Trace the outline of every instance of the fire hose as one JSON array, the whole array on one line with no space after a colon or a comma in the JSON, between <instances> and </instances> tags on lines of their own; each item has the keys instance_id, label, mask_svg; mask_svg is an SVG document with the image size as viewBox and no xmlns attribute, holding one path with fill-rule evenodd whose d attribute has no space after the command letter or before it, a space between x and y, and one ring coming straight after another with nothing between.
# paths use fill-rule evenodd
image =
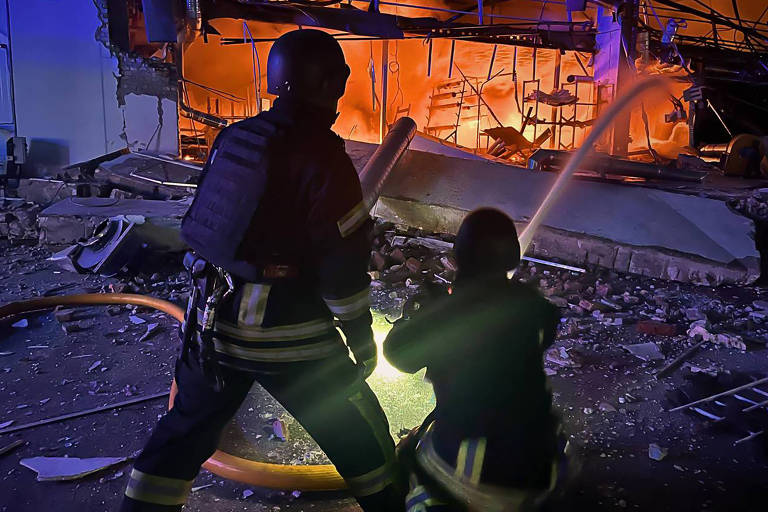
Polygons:
<instances>
[{"instance_id":1,"label":"fire hose","mask_svg":"<svg viewBox=\"0 0 768 512\"><path fill-rule=\"evenodd\" d=\"M333 465L303 465L299 466L263 463L239 457L218 450L202 466L222 477L261 487L309 491L332 491L346 488L346 484ZM542 204L521 235L521 246L523 254L532 241L533 235L553 203L562 194L564 186L585 158L589 156L596 141L611 124L614 118L630 106L637 97L651 89L663 87L666 82L660 78L652 78L638 82L612 104L610 109L601 118L583 144L560 174ZM184 320L184 311L172 303L152 297L132 294L83 294L77 295L48 297L16 302L0 307L0 319L13 315L63 305L67 306L107 304L127 304L150 307L166 313L180 322ZM399 119L361 172L361 183L364 187L364 202L372 208L387 176L407 147L415 132L415 123L409 117ZM171 385L169 407L171 407L177 391L175 381Z\"/></svg>"}]
</instances>

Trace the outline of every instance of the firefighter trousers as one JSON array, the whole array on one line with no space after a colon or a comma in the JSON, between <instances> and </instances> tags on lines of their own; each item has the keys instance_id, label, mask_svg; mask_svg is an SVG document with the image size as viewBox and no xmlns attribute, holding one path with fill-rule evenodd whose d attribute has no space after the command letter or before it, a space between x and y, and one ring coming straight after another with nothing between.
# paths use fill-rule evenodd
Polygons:
<instances>
[{"instance_id":1,"label":"firefighter trousers","mask_svg":"<svg viewBox=\"0 0 768 512\"><path fill-rule=\"evenodd\" d=\"M349 357L345 354L321 360L270 364L267 372L248 372L221 366L224 388L217 393L202 373L193 356L177 360L175 376L178 388L173 408L161 418L144 449L136 461L121 508L121 512L180 511L201 465L215 452L223 428L235 414L255 381L273 396L295 417L326 453L348 485L364 511L369 512L403 510L404 495L387 419L374 394L360 376L359 371Z\"/></svg>"}]
</instances>

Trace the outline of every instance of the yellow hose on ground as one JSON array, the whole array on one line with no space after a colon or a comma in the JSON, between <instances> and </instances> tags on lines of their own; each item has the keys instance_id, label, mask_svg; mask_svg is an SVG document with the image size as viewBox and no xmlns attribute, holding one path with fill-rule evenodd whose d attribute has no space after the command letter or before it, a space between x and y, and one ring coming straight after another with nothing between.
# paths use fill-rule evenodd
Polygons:
<instances>
[{"instance_id":1,"label":"yellow hose on ground","mask_svg":"<svg viewBox=\"0 0 768 512\"><path fill-rule=\"evenodd\" d=\"M264 463L250 460L218 450L202 466L221 477L260 487L290 490L311 491L335 491L345 489L346 484L333 465L288 465ZM71 306L128 304L153 308L168 314L180 322L184 321L184 311L173 303L145 295L113 293L105 294L96 293L46 297L11 303L0 307L0 319L11 316L59 306ZM175 379L171 386L169 404L171 409L177 390Z\"/></svg>"}]
</instances>

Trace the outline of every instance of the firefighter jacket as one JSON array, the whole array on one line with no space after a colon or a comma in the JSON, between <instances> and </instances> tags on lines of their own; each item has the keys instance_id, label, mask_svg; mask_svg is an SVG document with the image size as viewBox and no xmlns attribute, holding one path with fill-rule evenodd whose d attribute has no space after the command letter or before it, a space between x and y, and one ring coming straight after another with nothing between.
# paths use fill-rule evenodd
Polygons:
<instances>
[{"instance_id":1,"label":"firefighter jacket","mask_svg":"<svg viewBox=\"0 0 768 512\"><path fill-rule=\"evenodd\" d=\"M436 396L436 406L432 415L431 441L442 462L451 466L456 474L469 483L513 487L548 487L555 453L557 421L551 411L551 398L543 368L543 351L553 343L559 318L558 310L533 288L521 283L494 280L457 283L452 294L420 308L409 320L397 322L384 342L384 355L391 364L402 371L412 373L425 367Z\"/></svg>"},{"instance_id":2,"label":"firefighter jacket","mask_svg":"<svg viewBox=\"0 0 768 512\"><path fill-rule=\"evenodd\" d=\"M341 139L330 129L337 115L280 97L271 110L223 129L214 143L196 196L182 226L182 236L198 254L235 275L235 293L218 308L214 334L214 345L222 363L240 366L314 360L347 353L333 322L337 318L353 352L358 346L372 343L368 268L371 220L364 205L358 176ZM204 289L199 309L211 285L203 280L197 284Z\"/></svg>"}]
</instances>

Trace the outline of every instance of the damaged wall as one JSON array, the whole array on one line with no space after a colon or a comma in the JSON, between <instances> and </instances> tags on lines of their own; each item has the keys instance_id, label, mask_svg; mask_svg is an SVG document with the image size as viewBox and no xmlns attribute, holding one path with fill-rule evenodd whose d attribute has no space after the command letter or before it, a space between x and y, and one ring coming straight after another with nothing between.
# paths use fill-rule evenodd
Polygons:
<instances>
[{"instance_id":1,"label":"damaged wall","mask_svg":"<svg viewBox=\"0 0 768 512\"><path fill-rule=\"evenodd\" d=\"M126 147L143 150L148 144L151 151L176 153L178 149L175 95L169 94L167 83L175 81L169 72L159 73L167 86L152 96L136 85L138 75L150 76L158 72L154 68L142 65L134 59L115 54L108 49L105 1L83 0L60 2L41 0L10 2L10 24L15 103L18 135L29 138L29 175L38 175L55 171L63 165L86 160ZM125 85L120 84L124 74L131 77Z\"/></svg>"},{"instance_id":2,"label":"damaged wall","mask_svg":"<svg viewBox=\"0 0 768 512\"><path fill-rule=\"evenodd\" d=\"M10 56L9 47L10 47L7 3L0 4L0 142L4 141L13 136L15 129L15 125L13 109L13 100L10 71ZM6 144L0 143L0 169L6 166ZM4 172L0 170L0 175Z\"/></svg>"}]
</instances>

